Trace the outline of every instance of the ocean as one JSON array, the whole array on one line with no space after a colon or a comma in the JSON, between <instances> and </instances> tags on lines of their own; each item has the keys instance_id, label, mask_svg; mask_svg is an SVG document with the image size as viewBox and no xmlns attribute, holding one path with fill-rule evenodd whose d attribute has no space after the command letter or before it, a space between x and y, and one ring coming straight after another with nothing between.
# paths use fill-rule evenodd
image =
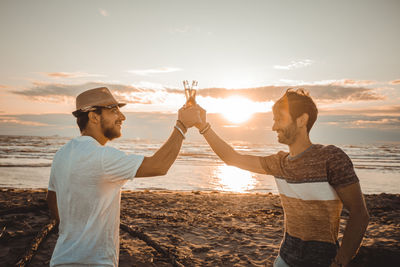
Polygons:
<instances>
[{"instance_id":1,"label":"ocean","mask_svg":"<svg viewBox=\"0 0 400 267\"><path fill-rule=\"evenodd\" d=\"M166 176L133 179L125 184L123 189L132 190L166 190L189 191L216 191L248 193L278 193L273 176L252 173L224 164L212 151L206 142L185 142L177 159ZM54 136L49 137L29 136L0 136L0 187L29 188L47 188L52 159L56 151L64 144L70 140L69 138ZM363 145L339 145L349 156L352 160L362 188L363 192L368 194L381 193L400 193L400 144L368 144ZM144 140L118 139L107 144L129 153L151 156L164 142ZM287 152L287 146L276 144L254 144L238 142L232 144L237 150L247 154L265 156L282 150Z\"/></svg>"}]
</instances>

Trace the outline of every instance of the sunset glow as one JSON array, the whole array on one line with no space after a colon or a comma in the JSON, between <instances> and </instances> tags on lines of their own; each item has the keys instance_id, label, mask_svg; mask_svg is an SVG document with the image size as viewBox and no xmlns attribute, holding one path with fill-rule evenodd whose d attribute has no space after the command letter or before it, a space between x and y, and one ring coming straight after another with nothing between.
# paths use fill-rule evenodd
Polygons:
<instances>
[{"instance_id":1,"label":"sunset glow","mask_svg":"<svg viewBox=\"0 0 400 267\"><path fill-rule=\"evenodd\" d=\"M223 115L228 121L232 123L239 124L244 122L250 119L254 113L261 112L267 112L271 111L273 103L272 101L264 102L255 102L241 96L232 96L227 98L218 98L220 99L210 98L202 99L198 101L200 105L204 107L209 113L219 113Z\"/></svg>"},{"instance_id":2,"label":"sunset glow","mask_svg":"<svg viewBox=\"0 0 400 267\"><path fill-rule=\"evenodd\" d=\"M214 174L218 180L219 183L218 188L224 191L240 192L241 193L253 189L255 185L256 181L251 173L247 171L237 168L233 166L221 165L216 169Z\"/></svg>"},{"instance_id":3,"label":"sunset glow","mask_svg":"<svg viewBox=\"0 0 400 267\"><path fill-rule=\"evenodd\" d=\"M245 98L239 97L231 97L227 99L226 100L221 108L222 108L222 113L225 118L234 123L241 123L246 121L257 111L252 107L254 107L253 102Z\"/></svg>"}]
</instances>

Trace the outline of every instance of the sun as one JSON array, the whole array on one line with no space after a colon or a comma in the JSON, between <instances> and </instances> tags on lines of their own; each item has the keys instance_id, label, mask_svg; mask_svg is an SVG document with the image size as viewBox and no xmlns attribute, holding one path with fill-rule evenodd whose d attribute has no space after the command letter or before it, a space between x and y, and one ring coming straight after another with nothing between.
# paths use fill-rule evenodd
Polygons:
<instances>
[{"instance_id":1,"label":"sun","mask_svg":"<svg viewBox=\"0 0 400 267\"><path fill-rule=\"evenodd\" d=\"M254 102L250 100L243 97L237 96L232 96L222 101L220 108L220 113L228 120L233 123L239 124L244 122L251 118L254 113L257 112L254 105Z\"/></svg>"},{"instance_id":2,"label":"sun","mask_svg":"<svg viewBox=\"0 0 400 267\"><path fill-rule=\"evenodd\" d=\"M251 118L254 113L270 112L274 103L273 101L256 102L249 99L245 97L237 95L234 95L227 98L216 98L208 96L204 97L199 96L198 99L196 99L200 106L201 106L209 113L218 113L223 115L230 123L235 124L240 124L245 122Z\"/></svg>"}]
</instances>

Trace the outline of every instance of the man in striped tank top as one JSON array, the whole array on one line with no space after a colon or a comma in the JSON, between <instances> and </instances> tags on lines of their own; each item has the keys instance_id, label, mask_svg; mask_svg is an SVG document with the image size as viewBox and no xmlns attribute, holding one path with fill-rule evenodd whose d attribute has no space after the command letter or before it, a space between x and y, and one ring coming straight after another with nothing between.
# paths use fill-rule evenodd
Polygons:
<instances>
[{"instance_id":1,"label":"man in striped tank top","mask_svg":"<svg viewBox=\"0 0 400 267\"><path fill-rule=\"evenodd\" d=\"M207 122L205 110L201 109L202 121L197 127L216 154L227 164L257 173L274 175L284 211L284 237L274 266L310 267L329 266L346 266L357 252L368 224L369 217L356 173L349 157L338 146L314 144L310 141L309 133L317 117L318 110L314 102L307 92L302 89L288 89L284 95L274 104L273 111L274 122L272 130L277 132L279 142L288 145L290 151L262 157L258 156L240 154L218 136ZM343 206L350 212L341 244L338 243L338 236L340 216Z\"/></svg>"}]
</instances>

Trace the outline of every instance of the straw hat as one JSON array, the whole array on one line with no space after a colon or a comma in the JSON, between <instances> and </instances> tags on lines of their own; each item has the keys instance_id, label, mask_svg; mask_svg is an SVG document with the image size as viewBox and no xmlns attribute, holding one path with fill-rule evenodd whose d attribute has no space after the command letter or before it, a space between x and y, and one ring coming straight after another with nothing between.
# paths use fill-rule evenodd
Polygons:
<instances>
[{"instance_id":1,"label":"straw hat","mask_svg":"<svg viewBox=\"0 0 400 267\"><path fill-rule=\"evenodd\" d=\"M110 108L116 106L121 107L127 104L125 103L120 103L115 99L107 87L100 87L85 91L77 96L76 101L76 111L72 112L72 113L76 118L79 113L94 110L95 107L103 107Z\"/></svg>"}]
</instances>

